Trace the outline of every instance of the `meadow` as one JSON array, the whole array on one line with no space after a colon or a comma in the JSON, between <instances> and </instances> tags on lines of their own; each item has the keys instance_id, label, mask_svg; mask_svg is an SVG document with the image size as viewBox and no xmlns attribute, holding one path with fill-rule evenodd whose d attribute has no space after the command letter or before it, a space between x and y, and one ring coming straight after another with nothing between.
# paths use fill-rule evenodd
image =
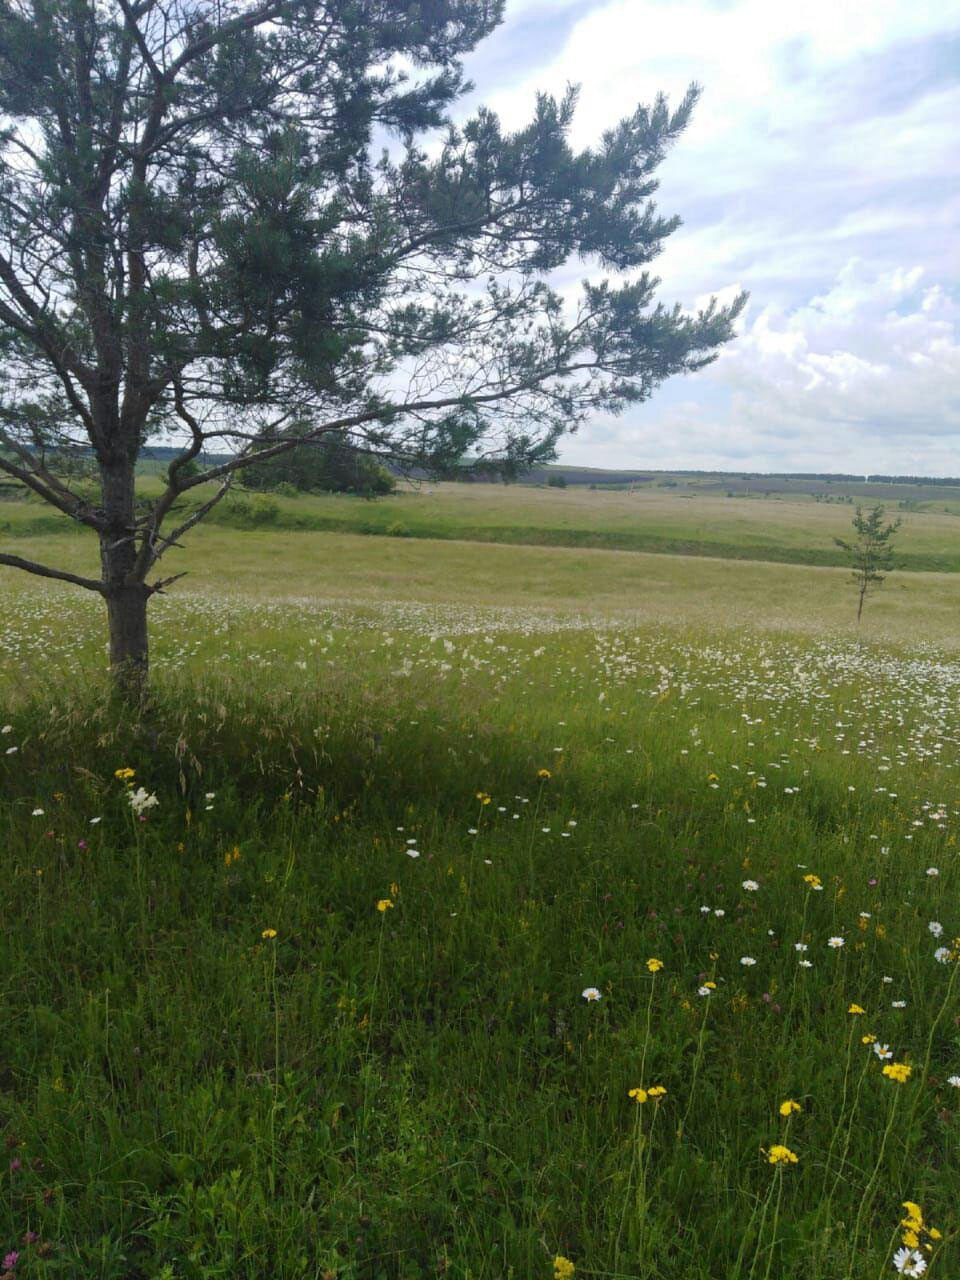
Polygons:
<instances>
[{"instance_id":1,"label":"meadow","mask_svg":"<svg viewBox=\"0 0 960 1280\"><path fill-rule=\"evenodd\" d=\"M839 568L601 550L220 527L204 528L170 564L192 573L154 605L153 705L133 724L107 700L99 601L6 574L0 650L0 817L2 821L0 1118L8 1152L0 1210L0 1260L10 1275L182 1280L261 1276L342 1280L649 1278L677 1280L868 1280L924 1274L949 1280L960 1271L960 895L955 577L945 573L895 573L853 628L853 592ZM92 551L79 537L48 533L15 541L52 561L85 564Z\"/></svg>"},{"instance_id":2,"label":"meadow","mask_svg":"<svg viewBox=\"0 0 960 1280\"><path fill-rule=\"evenodd\" d=\"M624 551L837 567L846 564L845 553L834 544L834 537L848 537L855 501L885 503L890 518L900 517L904 524L896 539L897 565L911 572L960 572L960 489L934 490L916 499L917 486L849 485L828 502L803 492L727 493L712 484L668 480L630 490L571 486L565 489L516 485L450 483L401 485L396 494L373 501L345 494L253 494L238 490L210 516L217 527L241 530L352 535ZM38 501L0 501L0 541L81 532L69 520ZM159 493L160 476L147 472L139 482L144 498ZM195 505L208 496L202 486L191 500ZM902 503L889 495L899 490L905 495Z\"/></svg>"}]
</instances>

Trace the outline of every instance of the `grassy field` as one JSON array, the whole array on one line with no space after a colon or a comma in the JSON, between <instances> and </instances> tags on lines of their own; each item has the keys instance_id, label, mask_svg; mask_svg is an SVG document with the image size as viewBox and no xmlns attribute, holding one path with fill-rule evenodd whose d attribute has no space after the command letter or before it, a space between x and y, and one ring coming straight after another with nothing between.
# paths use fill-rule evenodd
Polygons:
<instances>
[{"instance_id":1,"label":"grassy field","mask_svg":"<svg viewBox=\"0 0 960 1280\"><path fill-rule=\"evenodd\" d=\"M580 487L563 490L518 486L439 484L404 488L394 496L373 501L342 495L266 496L244 494L222 506L213 516L224 527L388 535L398 538L421 538L683 554L828 566L846 563L833 538L849 534L853 507L843 503L817 502L803 495L732 497L696 487L607 492ZM904 525L896 540L897 563L911 571L956 572L960 569L960 502L936 496L908 511L888 501L890 516L900 515ZM56 533L69 525L65 518L36 502L0 502L0 541ZM159 478L150 475L143 479L144 495L157 491Z\"/></svg>"},{"instance_id":2,"label":"grassy field","mask_svg":"<svg viewBox=\"0 0 960 1280\"><path fill-rule=\"evenodd\" d=\"M583 1276L645 1280L879 1280L898 1271L949 1280L960 1271L960 905L956 626L960 580L947 573L897 573L871 602L857 636L852 589L839 569L603 550L208 527L170 560L191 575L154 605L154 705L137 723L120 720L105 697L100 602L7 573L0 645L0 817L2 825L0 1114L8 1163L0 1206L0 1258L15 1277L98 1276L108 1280L521 1278ZM18 537L20 552L79 567L93 559L82 537Z\"/></svg>"}]
</instances>

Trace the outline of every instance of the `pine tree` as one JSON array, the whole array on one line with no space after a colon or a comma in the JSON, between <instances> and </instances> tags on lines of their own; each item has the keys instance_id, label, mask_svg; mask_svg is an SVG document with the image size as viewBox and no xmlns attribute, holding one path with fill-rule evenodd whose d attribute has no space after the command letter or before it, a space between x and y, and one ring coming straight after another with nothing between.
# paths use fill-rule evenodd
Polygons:
<instances>
[{"instance_id":1,"label":"pine tree","mask_svg":"<svg viewBox=\"0 0 960 1280\"><path fill-rule=\"evenodd\" d=\"M901 527L901 519L884 525L885 508L881 505L874 505L865 516L862 506L858 504L852 524L857 537L852 541L835 538L835 543L849 554L852 570L852 579L858 590L857 624L860 624L865 598L869 590L879 586L893 566L894 547L891 542L892 535Z\"/></svg>"},{"instance_id":2,"label":"pine tree","mask_svg":"<svg viewBox=\"0 0 960 1280\"><path fill-rule=\"evenodd\" d=\"M595 147L576 151L569 141L577 94L538 97L531 121L512 133L486 108L457 126L452 115L467 88L460 62L502 19L500 0L0 0L0 469L86 528L99 541L101 574L94 579L4 553L0 563L97 591L106 601L112 664L120 686L137 695L147 676L147 600L174 580L155 576L160 557L221 500L242 469L327 435L410 465L439 471L468 452L508 469L554 458L556 441L593 411L616 412L645 399L668 376L701 368L729 338L744 299L691 314L653 302L657 281L644 269L680 221L657 214L654 172L691 117L696 86L673 111L662 97L612 126ZM159 497L143 505L135 496L136 461L149 438L184 442ZM588 260L613 277L583 283L580 299L568 306L550 285L550 274L573 259ZM93 501L74 489L55 461L71 451L95 459L99 494ZM211 453L229 456L213 465L189 466Z\"/></svg>"}]
</instances>

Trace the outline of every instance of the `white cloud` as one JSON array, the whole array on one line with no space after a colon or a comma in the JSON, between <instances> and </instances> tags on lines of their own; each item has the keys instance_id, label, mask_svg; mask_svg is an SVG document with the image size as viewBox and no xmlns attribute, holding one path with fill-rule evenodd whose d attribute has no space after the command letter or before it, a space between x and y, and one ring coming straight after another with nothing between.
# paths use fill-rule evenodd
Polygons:
<instances>
[{"instance_id":1,"label":"white cloud","mask_svg":"<svg viewBox=\"0 0 960 1280\"><path fill-rule=\"evenodd\" d=\"M512 126L528 118L536 88L560 93L572 81L583 85L574 141L581 146L662 88L677 102L693 79L705 88L692 124L660 170L660 207L685 219L655 264L664 301L694 306L741 285L752 293L739 335L713 367L660 389L652 402L619 421L595 421L562 450L565 460L616 466L666 465L817 469L960 472L960 326L956 236L960 205L955 184L960 73L948 41L960 38L960 4L886 0L810 0L801 7L760 0L616 0L606 3L513 0L497 48L511 50L509 80L496 84L496 60L487 62L479 93ZM535 40L553 24L553 39Z\"/></svg>"}]
</instances>

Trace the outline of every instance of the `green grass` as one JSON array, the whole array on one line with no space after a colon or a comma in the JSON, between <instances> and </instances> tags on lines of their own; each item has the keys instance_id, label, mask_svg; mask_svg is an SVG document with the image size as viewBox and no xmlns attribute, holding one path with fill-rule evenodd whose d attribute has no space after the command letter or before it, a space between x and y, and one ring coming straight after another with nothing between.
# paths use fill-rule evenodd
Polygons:
<instances>
[{"instance_id":1,"label":"green grass","mask_svg":"<svg viewBox=\"0 0 960 1280\"><path fill-rule=\"evenodd\" d=\"M817 503L800 495L731 498L695 489L680 490L644 489L634 493L487 485L442 484L410 489L376 502L342 495L282 496L244 496L217 509L211 518L219 525L234 528L269 527L293 531L388 535L392 537L618 550L829 566L845 565L844 553L833 544L835 536L849 536L852 508L842 504ZM917 511L898 512L896 503L887 503L891 514L901 514L905 524L896 539L896 563L906 571L957 572L960 568L960 513L932 500ZM33 502L0 502L0 540L47 535L70 527L66 519ZM156 493L160 479L145 475L142 484L144 494Z\"/></svg>"},{"instance_id":2,"label":"green grass","mask_svg":"<svg viewBox=\"0 0 960 1280\"><path fill-rule=\"evenodd\" d=\"M956 661L930 646L894 647L736 627L668 626L605 609L630 562L697 569L701 583L723 564L652 557L210 530L192 545L199 576L187 601L160 600L155 615L155 706L139 724L119 725L100 695L104 659L95 601L26 588L6 595L0 783L3 1012L0 1111L11 1166L0 1203L0 1249L22 1249L16 1276L96 1276L106 1280L260 1277L404 1280L437 1275L550 1280L555 1255L573 1260L579 1276L725 1280L882 1280L908 1198L943 1232L927 1274L947 1280L959 1269L960 1109L959 965L935 961L934 948L958 935ZM758 564L728 567L726 595L764 599ZM905 1084L885 1079L867 1032L913 1068ZM128 795L141 784L159 802L137 822ZM828 570L790 569L811 599ZM763 1153L784 1140L799 1163L772 1167ZM657 1083L667 1095L638 1107L628 1090ZM778 1111L786 1098L803 1108L787 1122ZM693 578L672 599L697 598Z\"/></svg>"}]
</instances>

